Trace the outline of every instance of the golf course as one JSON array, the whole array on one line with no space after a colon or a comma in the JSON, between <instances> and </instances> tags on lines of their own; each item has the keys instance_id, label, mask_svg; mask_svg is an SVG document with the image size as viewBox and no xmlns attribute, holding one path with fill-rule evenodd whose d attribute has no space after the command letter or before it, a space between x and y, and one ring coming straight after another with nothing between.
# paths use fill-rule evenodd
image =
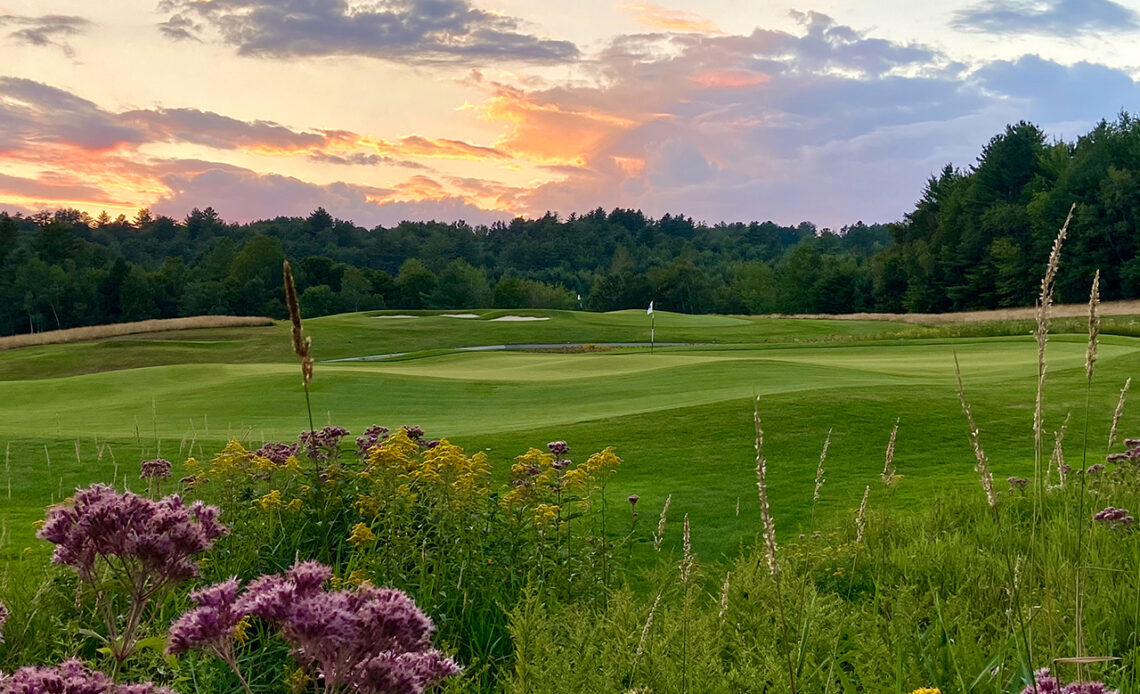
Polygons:
<instances>
[{"instance_id":1,"label":"golf course","mask_svg":"<svg viewBox=\"0 0 1140 694\"><path fill-rule=\"evenodd\" d=\"M865 485L877 481L891 428L898 422L896 465L902 479L888 502L899 509L917 507L941 489L976 486L971 449L954 382L955 355L998 481L1032 472L1036 353L1033 340L1019 324L981 324L972 337L938 336L938 329L883 321L793 319L656 313L656 341L685 345L596 349L593 344L648 341L649 319L642 310L599 314L559 311L516 311L481 311L457 317L434 312L345 314L305 321L317 362L310 394L315 425L338 424L356 435L370 425L419 425L428 435L488 455L494 477L504 481L515 457L555 439L569 442L572 457L612 446L624 462L607 492L614 504L635 493L646 513L655 513L669 494L674 514L690 514L694 549L705 557L728 557L756 537L759 510L755 492L753 399L758 397L769 467L770 499L781 537L805 532L812 510L813 479L824 438L831 432L826 485L815 514L849 516L857 508ZM10 559L49 550L33 537L33 521L80 486L99 481L137 488L138 460L163 456L179 464L189 456L207 460L231 439L253 449L268 441L292 441L308 424L299 368L289 345L287 322L270 326L183 330L0 351L0 396L6 415L0 423L2 523L0 556ZM1088 456L1103 457L1112 413L1123 381L1140 370L1140 338L1103 334L1097 375L1090 392ZM1050 432L1084 411L1086 335L1057 333L1050 339L1044 422ZM571 344L566 349L459 351L455 348L518 344ZM1065 442L1066 456L1080 456L1082 440L1070 436ZM1138 419L1126 409L1120 426L1124 436ZM364 361L343 360L387 354L400 356Z\"/></svg>"}]
</instances>

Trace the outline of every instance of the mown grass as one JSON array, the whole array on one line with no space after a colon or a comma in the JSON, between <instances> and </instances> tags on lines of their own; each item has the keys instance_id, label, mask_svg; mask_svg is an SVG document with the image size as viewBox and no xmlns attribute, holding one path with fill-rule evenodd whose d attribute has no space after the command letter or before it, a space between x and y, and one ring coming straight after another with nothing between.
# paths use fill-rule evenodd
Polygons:
<instances>
[{"instance_id":1,"label":"mown grass","mask_svg":"<svg viewBox=\"0 0 1140 694\"><path fill-rule=\"evenodd\" d=\"M816 459L828 428L834 427L824 514L851 512L864 485L878 474L891 424L901 417L897 464L906 481L892 501L900 508L919 507L940 488L972 484L972 459L953 385L953 353L958 353L979 420L986 422L986 443L999 479L1031 470L1031 408L1035 371L1032 341L1026 338L955 339L717 349L606 352L589 354L509 353L446 354L406 361L321 365L313 384L314 418L360 431L369 424L423 426L431 437L446 437L470 450L486 450L501 480L513 457L553 439L566 439L577 452L613 445L626 462L611 493L615 500L639 493L643 517L673 493L675 513L692 513L695 545L704 556L727 556L755 532L757 512L750 461L750 399L758 394L769 438L772 497L784 533L798 533L808 515ZM285 363L162 366L51 379L0 382L7 415L0 425L0 452L11 442L9 467L0 478L9 557L32 544L30 523L41 516L43 507L80 484L117 477L121 482L142 456L206 455L232 437L255 445L267 440L292 440L307 424L296 365ZM1099 456L1120 384L1140 366L1140 341L1106 336L1093 398L1092 451ZM1084 338L1059 336L1051 342L1047 427L1057 428L1067 412L1083 408ZM53 464L47 469L45 441ZM1125 411L1124 428L1134 419Z\"/></svg>"}]
</instances>

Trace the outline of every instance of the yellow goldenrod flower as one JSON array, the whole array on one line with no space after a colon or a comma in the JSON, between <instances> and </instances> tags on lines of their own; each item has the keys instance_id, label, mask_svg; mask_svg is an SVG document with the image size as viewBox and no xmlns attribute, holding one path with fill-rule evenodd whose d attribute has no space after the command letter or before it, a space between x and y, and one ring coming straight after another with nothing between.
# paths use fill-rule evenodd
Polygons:
<instances>
[{"instance_id":1,"label":"yellow goldenrod flower","mask_svg":"<svg viewBox=\"0 0 1140 694\"><path fill-rule=\"evenodd\" d=\"M263 510L277 509L282 507L282 499L280 490L272 490L253 502Z\"/></svg>"},{"instance_id":2,"label":"yellow goldenrod flower","mask_svg":"<svg viewBox=\"0 0 1140 694\"><path fill-rule=\"evenodd\" d=\"M535 525L541 528L545 528L557 522L561 508L556 505L541 503L535 507L534 511Z\"/></svg>"},{"instance_id":3,"label":"yellow goldenrod flower","mask_svg":"<svg viewBox=\"0 0 1140 694\"><path fill-rule=\"evenodd\" d=\"M924 687L915 690L910 694L941 694L940 689Z\"/></svg>"},{"instance_id":4,"label":"yellow goldenrod flower","mask_svg":"<svg viewBox=\"0 0 1140 694\"><path fill-rule=\"evenodd\" d=\"M248 615L242 617L240 621L235 626L232 633L233 638L239 643L244 643L249 640L248 630L251 625L251 623Z\"/></svg>"},{"instance_id":5,"label":"yellow goldenrod flower","mask_svg":"<svg viewBox=\"0 0 1140 694\"><path fill-rule=\"evenodd\" d=\"M302 500L298 498L294 498L286 505L286 509L293 512L300 511L302 507Z\"/></svg>"},{"instance_id":6,"label":"yellow goldenrod flower","mask_svg":"<svg viewBox=\"0 0 1140 694\"><path fill-rule=\"evenodd\" d=\"M611 470L617 467L622 461L614 452L613 447L607 447L602 451L594 454L589 457L585 464L586 470L592 474L601 471Z\"/></svg>"},{"instance_id":7,"label":"yellow goldenrod flower","mask_svg":"<svg viewBox=\"0 0 1140 694\"><path fill-rule=\"evenodd\" d=\"M365 544L375 541L376 537L370 527L363 523L358 523L353 526L350 536L347 540L358 548Z\"/></svg>"}]
</instances>

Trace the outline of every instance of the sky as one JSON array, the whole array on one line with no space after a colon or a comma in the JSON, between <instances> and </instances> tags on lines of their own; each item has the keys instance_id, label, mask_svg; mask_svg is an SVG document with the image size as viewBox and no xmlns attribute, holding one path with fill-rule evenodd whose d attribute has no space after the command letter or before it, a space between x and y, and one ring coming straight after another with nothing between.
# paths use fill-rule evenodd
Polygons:
<instances>
[{"instance_id":1,"label":"sky","mask_svg":"<svg viewBox=\"0 0 1140 694\"><path fill-rule=\"evenodd\" d=\"M1074 139L1102 119L1140 110L1140 0L874 0L815 0L809 4L762 0L166 0L0 0L0 210L28 213L61 207L131 217L141 208L178 218L209 205L230 222L308 214L318 207L369 228L407 219L479 224L554 211L562 217L599 208L639 208L651 217L679 213L709 223L757 220L831 227L898 220L912 208L928 178L947 164L968 168L987 140L1010 123L1029 119L1055 138Z\"/></svg>"}]
</instances>

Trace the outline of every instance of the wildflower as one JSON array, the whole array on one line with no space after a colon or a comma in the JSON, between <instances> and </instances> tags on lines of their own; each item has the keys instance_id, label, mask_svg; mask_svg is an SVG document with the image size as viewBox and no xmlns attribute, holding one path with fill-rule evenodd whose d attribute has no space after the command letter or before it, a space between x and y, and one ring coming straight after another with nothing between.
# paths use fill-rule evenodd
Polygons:
<instances>
[{"instance_id":1,"label":"wildflower","mask_svg":"<svg viewBox=\"0 0 1140 694\"><path fill-rule=\"evenodd\" d=\"M176 694L166 687L158 687L151 683L117 685L102 672L91 670L78 660L70 659L54 667L25 667L18 670L7 679L0 678L0 684L4 687L3 691L12 694Z\"/></svg>"},{"instance_id":2,"label":"wildflower","mask_svg":"<svg viewBox=\"0 0 1140 694\"><path fill-rule=\"evenodd\" d=\"M534 518L536 526L543 528L548 527L557 521L561 510L559 506L545 503L540 503L534 509Z\"/></svg>"},{"instance_id":3,"label":"wildflower","mask_svg":"<svg viewBox=\"0 0 1140 694\"><path fill-rule=\"evenodd\" d=\"M317 431L306 431L301 433L298 438L298 446L306 452L311 459L325 461L337 457L339 443L342 438L349 435L349 431L343 427L329 425Z\"/></svg>"},{"instance_id":4,"label":"wildflower","mask_svg":"<svg viewBox=\"0 0 1140 694\"><path fill-rule=\"evenodd\" d=\"M282 499L280 490L272 490L252 502L257 505L263 510L278 509L282 507Z\"/></svg>"},{"instance_id":5,"label":"wildflower","mask_svg":"<svg viewBox=\"0 0 1140 694\"><path fill-rule=\"evenodd\" d=\"M1126 461L1135 462L1140 461L1140 439L1125 439L1124 444L1126 448L1125 452L1109 455L1106 460L1110 462L1121 462Z\"/></svg>"},{"instance_id":6,"label":"wildflower","mask_svg":"<svg viewBox=\"0 0 1140 694\"><path fill-rule=\"evenodd\" d=\"M141 470L140 479L169 479L172 466L170 461L163 459L154 459L152 460L143 461L140 465Z\"/></svg>"},{"instance_id":7,"label":"wildflower","mask_svg":"<svg viewBox=\"0 0 1140 694\"><path fill-rule=\"evenodd\" d=\"M1085 474L1090 475L1094 475L1099 473L1105 469L1105 465L1098 463L1089 467L1085 470Z\"/></svg>"},{"instance_id":8,"label":"wildflower","mask_svg":"<svg viewBox=\"0 0 1140 694\"><path fill-rule=\"evenodd\" d=\"M1034 683L1023 689L1021 694L1119 694L1119 690L1110 690L1101 682L1074 682L1062 687L1059 681L1051 675L1049 668L1041 668L1034 673Z\"/></svg>"},{"instance_id":9,"label":"wildflower","mask_svg":"<svg viewBox=\"0 0 1140 694\"><path fill-rule=\"evenodd\" d=\"M910 694L941 694L940 689L934 688L922 687L911 692Z\"/></svg>"},{"instance_id":10,"label":"wildflower","mask_svg":"<svg viewBox=\"0 0 1140 694\"><path fill-rule=\"evenodd\" d=\"M219 509L197 501L187 508L176 494L156 501L127 492L119 493L109 486L99 484L77 491L71 504L50 508L45 524L36 535L56 545L52 559L54 563L73 566L81 580L100 590L105 588L104 574L126 592L132 613L141 614L152 598L172 585L195 575L199 569L195 557L211 547L214 541L228 530L218 522ZM109 644L112 657L121 664L136 647L139 622L129 618L121 631L115 628L120 616L109 600L99 602L100 614L111 632L118 631L119 637Z\"/></svg>"},{"instance_id":11,"label":"wildflower","mask_svg":"<svg viewBox=\"0 0 1140 694\"><path fill-rule=\"evenodd\" d=\"M628 498L629 503L633 506L635 506L639 500L639 496L635 494L634 495L630 495Z\"/></svg>"},{"instance_id":12,"label":"wildflower","mask_svg":"<svg viewBox=\"0 0 1140 694\"><path fill-rule=\"evenodd\" d=\"M294 498L285 506L286 510L293 512L300 511L302 507L302 500L298 498Z\"/></svg>"},{"instance_id":13,"label":"wildflower","mask_svg":"<svg viewBox=\"0 0 1140 694\"><path fill-rule=\"evenodd\" d=\"M240 582L235 576L226 581L203 588L190 594L190 599L197 605L174 622L170 628L167 653L177 654L196 649L207 650L219 655L232 650L232 641L245 615L237 604Z\"/></svg>"},{"instance_id":14,"label":"wildflower","mask_svg":"<svg viewBox=\"0 0 1140 694\"><path fill-rule=\"evenodd\" d=\"M356 523L352 529L348 541L359 548L376 540L376 536L369 526L363 523Z\"/></svg>"},{"instance_id":15,"label":"wildflower","mask_svg":"<svg viewBox=\"0 0 1140 694\"><path fill-rule=\"evenodd\" d=\"M1115 508L1110 506L1094 514L1094 521L1100 522L1112 528L1126 528L1132 525L1135 521L1134 517L1130 515L1128 511L1122 508Z\"/></svg>"},{"instance_id":16,"label":"wildflower","mask_svg":"<svg viewBox=\"0 0 1140 694\"><path fill-rule=\"evenodd\" d=\"M1010 487L1010 492L1016 491L1023 491L1028 488L1029 480L1026 478L1012 476L1006 479Z\"/></svg>"},{"instance_id":17,"label":"wildflower","mask_svg":"<svg viewBox=\"0 0 1140 694\"><path fill-rule=\"evenodd\" d=\"M613 447L607 447L601 451L590 456L585 463L586 470L592 474L605 471L611 471L619 465L622 461L614 452Z\"/></svg>"},{"instance_id":18,"label":"wildflower","mask_svg":"<svg viewBox=\"0 0 1140 694\"><path fill-rule=\"evenodd\" d=\"M358 457L364 458L373 447L388 438L389 434L389 429L382 426L374 425L365 429L363 436L356 437L357 453Z\"/></svg>"},{"instance_id":19,"label":"wildflower","mask_svg":"<svg viewBox=\"0 0 1140 694\"><path fill-rule=\"evenodd\" d=\"M566 489L574 491L581 491L585 489L590 479L590 475L585 468L579 467L567 471L562 478L562 484Z\"/></svg>"},{"instance_id":20,"label":"wildflower","mask_svg":"<svg viewBox=\"0 0 1140 694\"><path fill-rule=\"evenodd\" d=\"M386 694L390 692L418 692L461 670L456 663L430 647L434 624L402 591L363 584L351 591L326 591L323 586L332 574L330 567L314 562L300 562L284 574L261 577L253 582L239 602L245 610L276 625L293 647L293 653L302 667L316 665L327 691L337 691L342 685L362 694Z\"/></svg>"},{"instance_id":21,"label":"wildflower","mask_svg":"<svg viewBox=\"0 0 1140 694\"><path fill-rule=\"evenodd\" d=\"M267 442L260 448L253 453L255 456L269 460L277 466L283 466L287 465L288 461L297 454L299 447L297 444L286 444L282 442Z\"/></svg>"},{"instance_id":22,"label":"wildflower","mask_svg":"<svg viewBox=\"0 0 1140 694\"><path fill-rule=\"evenodd\" d=\"M424 431L421 427L414 425L410 426L403 426L401 428L410 439L417 441L423 437Z\"/></svg>"},{"instance_id":23,"label":"wildflower","mask_svg":"<svg viewBox=\"0 0 1140 694\"><path fill-rule=\"evenodd\" d=\"M197 568L194 557L209 548L227 529L217 521L219 509L197 501L187 508L177 494L156 501L127 492L121 493L106 485L97 484L77 491L71 504L50 509L45 523L38 536L56 545L52 562L73 566L85 580L94 580L96 561L110 562L112 556L124 563L137 564L144 574L134 573L135 577L151 586L183 580L195 575Z\"/></svg>"},{"instance_id":24,"label":"wildflower","mask_svg":"<svg viewBox=\"0 0 1140 694\"><path fill-rule=\"evenodd\" d=\"M565 456L570 450L566 441L559 440L550 442L547 445L549 451L558 458Z\"/></svg>"}]
</instances>

